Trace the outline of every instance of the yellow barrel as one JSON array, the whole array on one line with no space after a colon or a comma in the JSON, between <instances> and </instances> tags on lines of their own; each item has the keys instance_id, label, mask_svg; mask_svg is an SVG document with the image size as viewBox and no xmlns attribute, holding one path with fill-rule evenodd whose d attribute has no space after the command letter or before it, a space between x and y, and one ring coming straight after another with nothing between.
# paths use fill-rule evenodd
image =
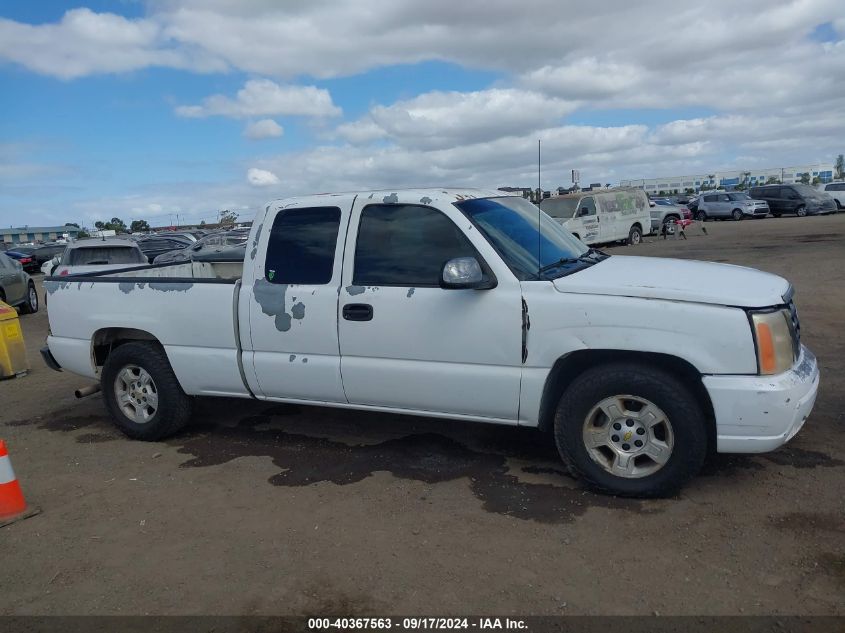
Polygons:
<instances>
[{"instance_id":1,"label":"yellow barrel","mask_svg":"<svg viewBox=\"0 0 845 633\"><path fill-rule=\"evenodd\" d=\"M29 368L25 346L17 311L3 302L0 302L0 379L9 378L26 374Z\"/></svg>"}]
</instances>

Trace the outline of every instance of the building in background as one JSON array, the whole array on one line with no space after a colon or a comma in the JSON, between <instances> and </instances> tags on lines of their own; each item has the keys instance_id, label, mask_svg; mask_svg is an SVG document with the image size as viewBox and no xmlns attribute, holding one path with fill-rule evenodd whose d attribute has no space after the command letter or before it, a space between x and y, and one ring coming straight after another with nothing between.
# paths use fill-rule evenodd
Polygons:
<instances>
[{"instance_id":1,"label":"building in background","mask_svg":"<svg viewBox=\"0 0 845 633\"><path fill-rule=\"evenodd\" d=\"M831 163L819 163L819 164L762 169L726 171L715 171L704 174L643 179L621 180L619 186L643 188L648 194L671 193L684 193L689 190L699 191L703 185L705 189L726 188L730 189L742 183L749 187L764 184L772 178L786 184L798 183L804 173L808 174L811 183L817 178L818 182L825 183L833 180L834 168Z\"/></svg>"},{"instance_id":2,"label":"building in background","mask_svg":"<svg viewBox=\"0 0 845 633\"><path fill-rule=\"evenodd\" d=\"M0 241L9 244L18 244L47 242L66 237L71 239L75 239L80 231L78 227L70 225L65 226L0 228Z\"/></svg>"}]
</instances>

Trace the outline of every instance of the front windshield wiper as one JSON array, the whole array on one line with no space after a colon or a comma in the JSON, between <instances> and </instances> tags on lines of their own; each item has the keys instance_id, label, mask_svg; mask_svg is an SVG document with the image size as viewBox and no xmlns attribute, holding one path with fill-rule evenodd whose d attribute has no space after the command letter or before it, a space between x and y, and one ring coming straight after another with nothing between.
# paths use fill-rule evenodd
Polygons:
<instances>
[{"instance_id":1,"label":"front windshield wiper","mask_svg":"<svg viewBox=\"0 0 845 633\"><path fill-rule=\"evenodd\" d=\"M570 264L581 263L589 265L593 265L609 257L609 255L593 248L589 248L588 251L577 257L565 257L544 266L538 270L538 275L550 270Z\"/></svg>"}]
</instances>

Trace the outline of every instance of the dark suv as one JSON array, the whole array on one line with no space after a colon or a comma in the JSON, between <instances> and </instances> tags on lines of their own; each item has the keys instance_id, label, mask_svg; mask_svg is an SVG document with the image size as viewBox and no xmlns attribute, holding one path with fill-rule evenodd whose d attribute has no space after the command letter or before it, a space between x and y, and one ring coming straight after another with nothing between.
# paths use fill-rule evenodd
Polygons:
<instances>
[{"instance_id":1,"label":"dark suv","mask_svg":"<svg viewBox=\"0 0 845 633\"><path fill-rule=\"evenodd\" d=\"M836 204L832 198L806 184L793 184L789 185L769 185L750 188L750 197L768 202L770 212L775 218L785 214L794 214L801 216L830 213L836 212Z\"/></svg>"}]
</instances>

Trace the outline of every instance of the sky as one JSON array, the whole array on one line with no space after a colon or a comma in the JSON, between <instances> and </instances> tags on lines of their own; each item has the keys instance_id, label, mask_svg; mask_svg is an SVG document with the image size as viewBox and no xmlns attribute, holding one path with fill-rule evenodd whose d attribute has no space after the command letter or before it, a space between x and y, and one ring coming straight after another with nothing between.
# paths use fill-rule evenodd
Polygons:
<instances>
[{"instance_id":1,"label":"sky","mask_svg":"<svg viewBox=\"0 0 845 633\"><path fill-rule=\"evenodd\" d=\"M75 222L89 227L98 219L146 220L155 225L215 220L220 209L236 210L246 220L269 199L317 192L413 186L536 186L538 138L543 144L542 187L570 186L570 169L579 169L583 183L834 161L845 148L845 8L840 0L652 0L587 3L562 0L84 0L78 2L5 0L0 5L0 226L47 225Z\"/></svg>"}]
</instances>

